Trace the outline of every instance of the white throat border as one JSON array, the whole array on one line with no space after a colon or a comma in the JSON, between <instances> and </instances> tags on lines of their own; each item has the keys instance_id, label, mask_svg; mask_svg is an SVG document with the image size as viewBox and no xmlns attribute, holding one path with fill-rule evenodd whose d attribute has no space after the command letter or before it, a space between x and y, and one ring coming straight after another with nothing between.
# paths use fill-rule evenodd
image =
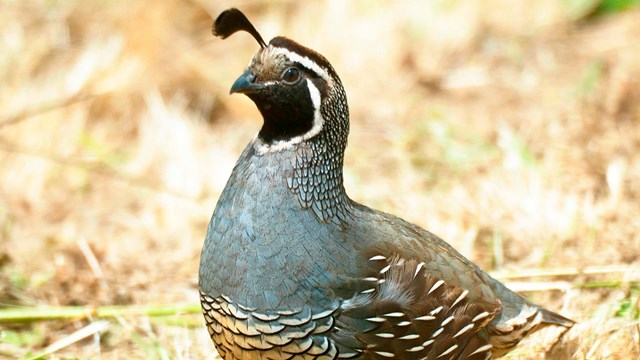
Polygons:
<instances>
[{"instance_id":1,"label":"white throat border","mask_svg":"<svg viewBox=\"0 0 640 360\"><path fill-rule=\"evenodd\" d=\"M314 109L314 114L313 125L311 129L305 133L286 140L278 140L271 143L266 143L256 135L254 142L254 149L258 155L263 155L267 153L272 153L287 150L291 150L301 143L314 137L322 131L324 124L324 119L321 114L320 110L321 104L321 97L318 89L311 80L305 79L307 85Z\"/></svg>"}]
</instances>

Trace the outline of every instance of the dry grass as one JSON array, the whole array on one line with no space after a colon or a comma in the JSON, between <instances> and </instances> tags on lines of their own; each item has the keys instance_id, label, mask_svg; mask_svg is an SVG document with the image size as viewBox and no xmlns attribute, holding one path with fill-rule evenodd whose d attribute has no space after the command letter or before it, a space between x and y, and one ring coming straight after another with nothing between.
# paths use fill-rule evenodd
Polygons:
<instances>
[{"instance_id":1,"label":"dry grass","mask_svg":"<svg viewBox=\"0 0 640 360\"><path fill-rule=\"evenodd\" d=\"M547 357L563 359L628 359L640 357L639 293L640 271L640 119L640 12L634 10L594 19L577 19L563 1L413 1L399 2L332 2L254 1L232 2L249 14L266 39L284 33L325 54L341 75L351 100L352 130L346 162L346 186L353 198L432 229L485 268L506 275L533 269L569 268L556 274L529 274L519 289L542 288L528 293L531 298L580 322ZM161 2L0 0L0 305L109 305L196 304L198 257L210 213L240 151L261 125L258 113L248 99L227 95L228 88L258 46L246 35L222 42L210 36L211 19L232 3L168 0ZM80 334L87 337L55 350L54 358L212 358L212 347L199 315L160 318L122 315L92 328L88 319L0 325L0 357L22 357ZM541 359L554 336L541 334L508 356L513 359ZM615 264L615 271L591 273L570 270Z\"/></svg>"}]
</instances>

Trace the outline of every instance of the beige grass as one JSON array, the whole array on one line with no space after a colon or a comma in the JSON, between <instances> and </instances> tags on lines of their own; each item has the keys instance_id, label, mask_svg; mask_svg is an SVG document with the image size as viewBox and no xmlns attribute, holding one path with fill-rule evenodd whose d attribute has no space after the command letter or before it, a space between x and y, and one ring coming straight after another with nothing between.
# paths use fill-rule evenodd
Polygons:
<instances>
[{"instance_id":1,"label":"beige grass","mask_svg":"<svg viewBox=\"0 0 640 360\"><path fill-rule=\"evenodd\" d=\"M591 21L574 21L562 1L468 1L340 2L249 1L220 3L199 1L0 1L0 303L6 305L122 305L197 303L197 262L209 215L239 153L261 125L258 113L248 99L227 95L229 87L258 46L246 35L221 42L210 35L211 18L232 4L247 12L266 38L285 34L327 55L341 76L351 99L352 129L346 163L346 187L353 198L417 223L444 237L487 270L519 272L529 269L640 266L640 42L640 11L631 11ZM570 274L522 279L532 283L565 282L570 290L546 290L527 293L532 299L579 321L548 357L571 359L628 359L640 357L638 281L631 271L611 274ZM59 349L54 357L86 358L212 358L212 346L203 327L156 322L153 318L124 316L110 322L108 329ZM0 326L0 356L18 357L37 352L87 327L87 320ZM542 333L508 356L513 359L541 359L555 339ZM581 286L606 281L610 287Z\"/></svg>"}]
</instances>

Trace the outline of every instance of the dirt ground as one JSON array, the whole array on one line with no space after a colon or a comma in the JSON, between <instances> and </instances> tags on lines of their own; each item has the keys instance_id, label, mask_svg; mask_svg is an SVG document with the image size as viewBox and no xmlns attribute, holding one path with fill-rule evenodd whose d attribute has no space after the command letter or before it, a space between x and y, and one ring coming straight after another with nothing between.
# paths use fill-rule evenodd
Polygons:
<instances>
[{"instance_id":1,"label":"dirt ground","mask_svg":"<svg viewBox=\"0 0 640 360\"><path fill-rule=\"evenodd\" d=\"M508 0L308 1L100 1L0 0L0 307L4 310L27 306L124 306L113 317L13 322L0 321L0 358L25 358L97 323L101 328L85 338L71 341L48 357L59 359L196 359L216 357L196 306L184 314L164 317L127 315L126 309L137 307L198 305L197 278L199 255L211 211L241 150L260 128L261 117L249 99L227 92L258 46L247 34L222 41L211 36L211 20L227 7L238 6L250 17L265 39L286 35L326 55L341 76L350 100L351 132L346 158L345 187L354 200L402 217L432 231L529 298L579 322L551 351L557 332L539 333L507 356L511 359L640 359L640 10L634 8L618 11L603 11L606 1Z\"/></svg>"}]
</instances>

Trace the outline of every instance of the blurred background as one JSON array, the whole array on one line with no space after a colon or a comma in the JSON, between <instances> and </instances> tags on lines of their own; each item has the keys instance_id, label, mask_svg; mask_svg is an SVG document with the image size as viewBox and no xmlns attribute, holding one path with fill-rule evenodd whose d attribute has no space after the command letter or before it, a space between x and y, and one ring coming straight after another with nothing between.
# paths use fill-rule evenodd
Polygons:
<instances>
[{"instance_id":1,"label":"blurred background","mask_svg":"<svg viewBox=\"0 0 640 360\"><path fill-rule=\"evenodd\" d=\"M222 41L211 36L211 21L223 10L234 5L246 13L266 40L283 34L326 55L341 76L349 97L352 123L345 172L347 191L355 200L402 217L435 232L488 271L537 302L581 322L546 357L562 359L628 359L640 357L640 12L638 0L556 0L258 1L0 0L0 311L0 357L209 359L216 357L199 313L197 282L199 254L212 210L239 153L261 127L260 115L248 98L227 92L259 46L247 33ZM507 356L511 359L542 359L556 337L540 334Z\"/></svg>"}]
</instances>

